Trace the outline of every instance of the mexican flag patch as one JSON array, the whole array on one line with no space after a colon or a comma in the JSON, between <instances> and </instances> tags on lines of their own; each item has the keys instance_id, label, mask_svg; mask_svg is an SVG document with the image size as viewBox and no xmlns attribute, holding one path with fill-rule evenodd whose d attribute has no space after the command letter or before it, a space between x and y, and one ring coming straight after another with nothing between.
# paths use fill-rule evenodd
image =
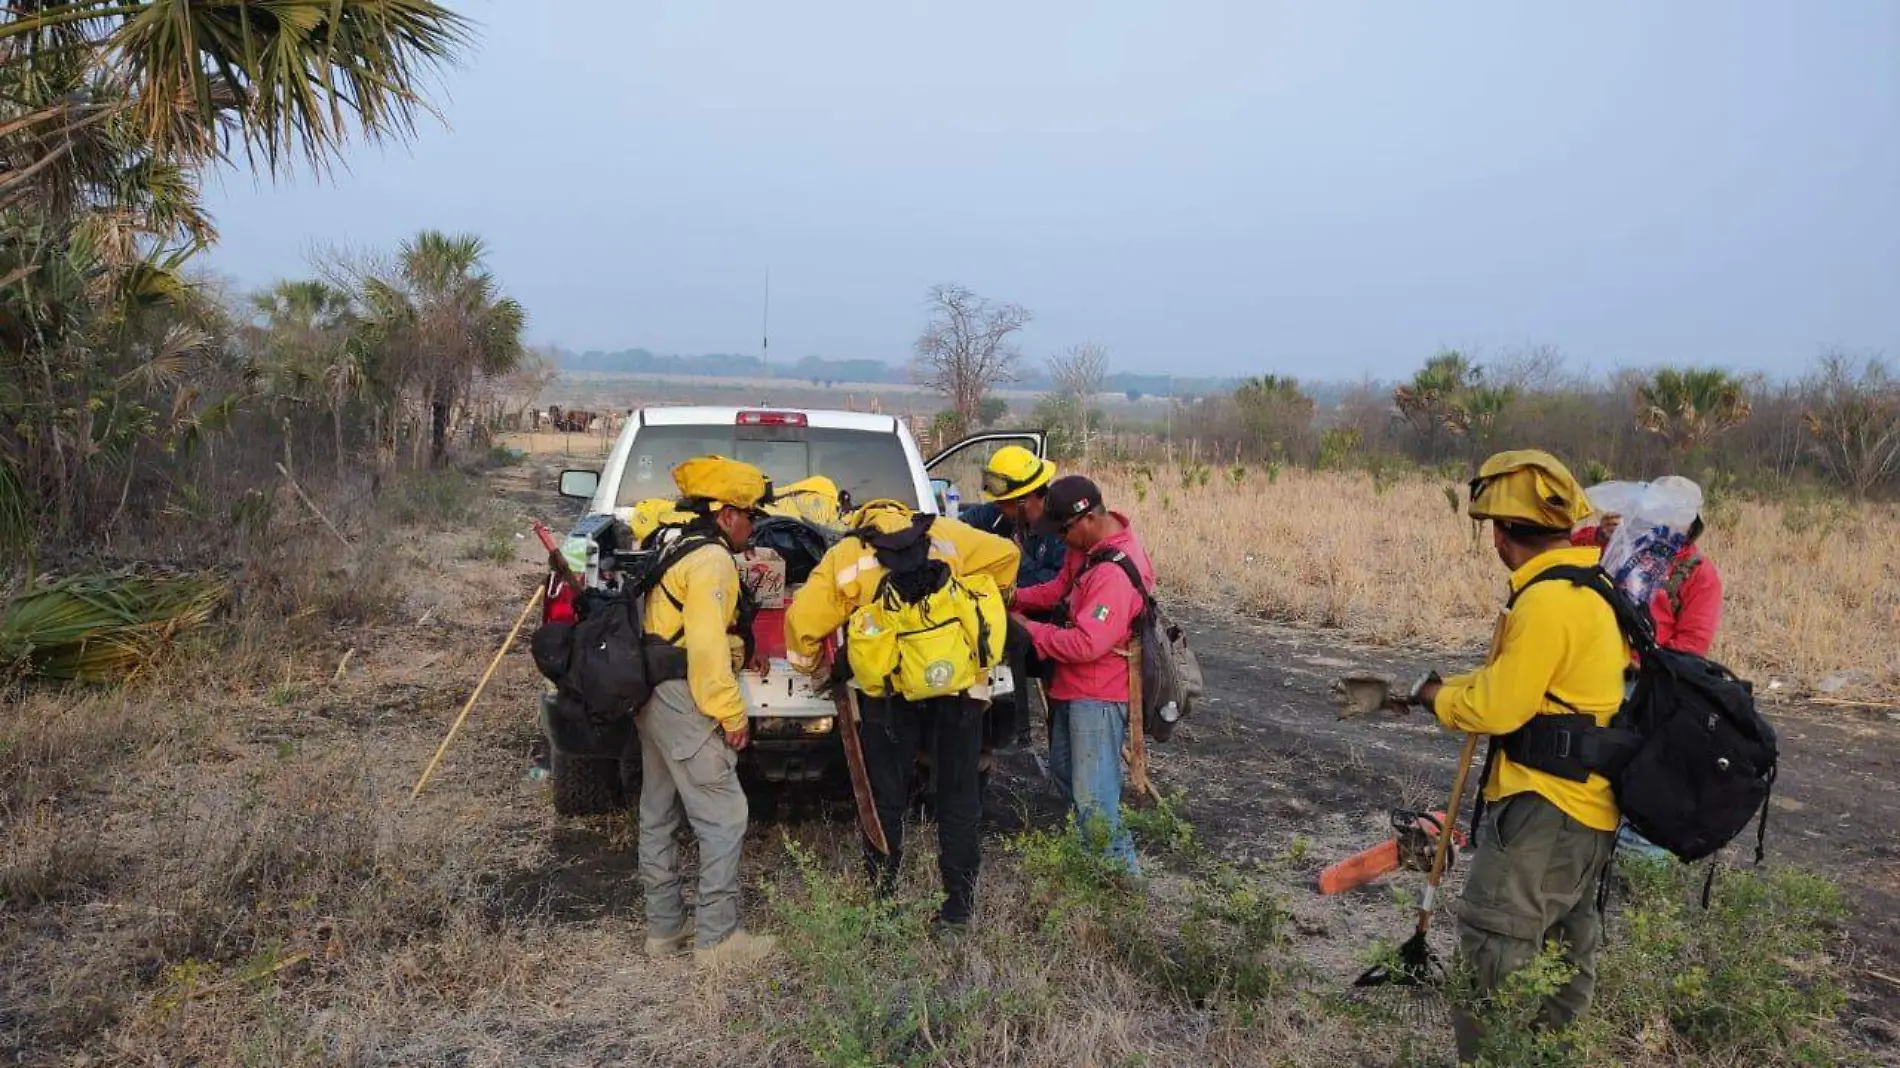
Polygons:
<instances>
[{"instance_id":1,"label":"mexican flag patch","mask_svg":"<svg viewBox=\"0 0 1900 1068\"><path fill-rule=\"evenodd\" d=\"M1098 622L1107 622L1111 614L1110 608L1105 604L1099 604L1092 610L1092 616Z\"/></svg>"}]
</instances>

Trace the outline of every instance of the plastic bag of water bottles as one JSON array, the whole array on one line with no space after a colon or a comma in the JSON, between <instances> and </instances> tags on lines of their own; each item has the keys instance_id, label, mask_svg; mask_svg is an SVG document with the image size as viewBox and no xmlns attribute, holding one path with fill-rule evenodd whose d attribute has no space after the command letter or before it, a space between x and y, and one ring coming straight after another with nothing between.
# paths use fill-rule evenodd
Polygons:
<instances>
[{"instance_id":1,"label":"plastic bag of water bottles","mask_svg":"<svg viewBox=\"0 0 1900 1068\"><path fill-rule=\"evenodd\" d=\"M1604 550L1601 564L1634 603L1647 609L1654 591L1664 582L1677 555L1688 542L1690 530L1702 507L1702 492L1695 482L1673 474L1648 483L1609 482L1586 491L1599 516L1615 513L1622 517Z\"/></svg>"}]
</instances>

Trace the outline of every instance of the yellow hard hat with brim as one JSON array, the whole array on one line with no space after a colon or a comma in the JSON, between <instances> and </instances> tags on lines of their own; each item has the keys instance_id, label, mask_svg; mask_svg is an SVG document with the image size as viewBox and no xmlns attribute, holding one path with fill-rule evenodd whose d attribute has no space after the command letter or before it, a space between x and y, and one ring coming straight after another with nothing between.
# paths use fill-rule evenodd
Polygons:
<instances>
[{"instance_id":1,"label":"yellow hard hat with brim","mask_svg":"<svg viewBox=\"0 0 1900 1068\"><path fill-rule=\"evenodd\" d=\"M679 491L684 497L700 499L744 510L754 510L770 495L770 485L761 471L750 464L717 455L690 458L674 468L672 474Z\"/></svg>"},{"instance_id":2,"label":"yellow hard hat with brim","mask_svg":"<svg viewBox=\"0 0 1900 1068\"><path fill-rule=\"evenodd\" d=\"M986 465L983 476L983 492L988 501L1002 501L1016 499L1048 484L1057 475L1054 463L1043 460L1026 448L1012 445L997 450Z\"/></svg>"},{"instance_id":3,"label":"yellow hard hat with brim","mask_svg":"<svg viewBox=\"0 0 1900 1068\"><path fill-rule=\"evenodd\" d=\"M1563 463L1548 452L1533 449L1504 451L1487 458L1470 484L1469 517L1531 527L1554 532L1566 532L1592 513L1586 492Z\"/></svg>"}]
</instances>

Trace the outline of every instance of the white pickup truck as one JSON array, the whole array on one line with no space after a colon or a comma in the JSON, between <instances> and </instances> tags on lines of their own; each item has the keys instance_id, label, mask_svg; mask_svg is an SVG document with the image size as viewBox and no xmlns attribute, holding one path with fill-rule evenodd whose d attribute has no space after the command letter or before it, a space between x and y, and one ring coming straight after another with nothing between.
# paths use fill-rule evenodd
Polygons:
<instances>
[{"instance_id":1,"label":"white pickup truck","mask_svg":"<svg viewBox=\"0 0 1900 1068\"><path fill-rule=\"evenodd\" d=\"M925 461L905 424L892 416L829 410L681 406L638 409L632 413L600 471L567 469L560 477L561 495L587 501L585 512L569 534L568 559L586 556L586 582L600 584L600 538L639 500L676 495L670 471L683 460L708 453L734 457L759 467L779 487L816 475L827 476L855 503L887 497L938 515L953 510L958 501L975 502L982 465L996 448L1016 443L1043 455L1045 439L1042 431L996 431L964 438ZM762 604L753 628L758 648L771 659L767 675L743 671L740 679L751 719L753 744L741 754L741 776L753 783L819 783L847 788L833 702L815 694L806 679L785 662L782 605ZM565 815L593 814L622 808L637 795L641 765L636 740L623 752L593 752L551 715L552 700L544 693L538 718L549 747L549 771L556 811ZM1012 744L1015 734L1015 680L1000 666L992 680L995 695L986 749ZM557 592L559 581L549 575L550 596Z\"/></svg>"}]
</instances>

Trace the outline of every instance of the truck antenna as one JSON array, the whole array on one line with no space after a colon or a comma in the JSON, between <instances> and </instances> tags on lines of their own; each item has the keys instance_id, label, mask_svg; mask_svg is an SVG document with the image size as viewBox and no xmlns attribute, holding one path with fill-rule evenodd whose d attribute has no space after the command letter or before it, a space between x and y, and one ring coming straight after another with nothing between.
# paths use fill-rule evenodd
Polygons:
<instances>
[{"instance_id":1,"label":"truck antenna","mask_svg":"<svg viewBox=\"0 0 1900 1068\"><path fill-rule=\"evenodd\" d=\"M770 299L770 271L768 266L765 273L764 295L762 317L761 336L761 358L762 368L769 360L769 321Z\"/></svg>"}]
</instances>

